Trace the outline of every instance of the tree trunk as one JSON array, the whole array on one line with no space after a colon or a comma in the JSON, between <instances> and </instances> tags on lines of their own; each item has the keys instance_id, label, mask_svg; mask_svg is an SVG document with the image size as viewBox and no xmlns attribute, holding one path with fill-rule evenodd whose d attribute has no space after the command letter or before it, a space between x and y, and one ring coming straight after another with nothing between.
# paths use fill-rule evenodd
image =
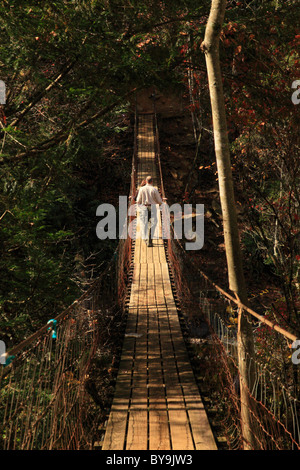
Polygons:
<instances>
[{"instance_id":1,"label":"tree trunk","mask_svg":"<svg viewBox=\"0 0 300 470\"><path fill-rule=\"evenodd\" d=\"M226 0L212 0L211 9L206 28L205 35L201 48L205 54L212 113L215 150L223 222L224 236L229 282L229 287L243 304L247 305L247 294L243 271L238 227L234 194L229 145L227 130L225 107L219 55L219 39L225 14ZM249 389L251 391L254 383L253 364L254 351L252 329L243 311L239 308L238 337L238 353L240 380L242 431L245 449L255 448L255 440L252 432L253 426L251 422ZM251 366L252 373L248 374Z\"/></svg>"}]
</instances>

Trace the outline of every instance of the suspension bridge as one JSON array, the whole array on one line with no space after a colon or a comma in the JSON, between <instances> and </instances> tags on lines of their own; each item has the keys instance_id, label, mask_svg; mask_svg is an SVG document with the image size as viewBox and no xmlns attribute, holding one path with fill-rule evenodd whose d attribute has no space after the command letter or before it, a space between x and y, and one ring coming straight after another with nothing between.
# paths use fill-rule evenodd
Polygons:
<instances>
[{"instance_id":1,"label":"suspension bridge","mask_svg":"<svg viewBox=\"0 0 300 470\"><path fill-rule=\"evenodd\" d=\"M244 444L241 423L239 389L235 386L238 373L236 346L236 329L229 323L225 311L240 308L236 300L219 287L182 255L183 264L178 261L182 248L175 239L163 239L160 211L157 206L157 237L153 241L153 247L147 247L139 236L141 221L128 210L128 221L133 224L135 235L120 241L115 254L105 271L86 292L63 312L53 318L41 329L7 352L5 366L1 366L0 379L0 449L42 449L163 450L217 450L219 446L204 404L190 359L179 318L180 302L187 308L192 294L183 274L187 270L197 284L198 311L209 327L209 341L206 345L205 385L213 384L208 396L218 395L216 400L222 408L222 417L217 425L222 425L228 449L241 449ZM299 377L290 360L291 343L297 337L273 324L244 305L251 318L266 325L266 338L272 334L274 360L269 368L257 361L255 389L248 391L255 405L250 411L254 418L257 447L263 449L299 449ZM157 116L154 112L135 115L135 134L129 207L134 204L138 186L147 175L151 174L164 199L165 195L160 158ZM125 325L109 411L103 404L101 392L96 384L100 382L105 387L105 377L98 377L108 357L109 333L117 329L120 313Z\"/></svg>"},{"instance_id":2,"label":"suspension bridge","mask_svg":"<svg viewBox=\"0 0 300 470\"><path fill-rule=\"evenodd\" d=\"M190 364L178 318L177 308L173 296L162 236L161 218L157 216L159 237L153 240L153 247L148 247L139 235L140 223L137 217L137 230L133 263L134 267L126 332L116 390L103 445L104 450L120 449L141 450L216 449L216 445ZM154 116L151 114L138 116L138 156L137 181L141 181L151 174L157 185L154 133Z\"/></svg>"}]
</instances>

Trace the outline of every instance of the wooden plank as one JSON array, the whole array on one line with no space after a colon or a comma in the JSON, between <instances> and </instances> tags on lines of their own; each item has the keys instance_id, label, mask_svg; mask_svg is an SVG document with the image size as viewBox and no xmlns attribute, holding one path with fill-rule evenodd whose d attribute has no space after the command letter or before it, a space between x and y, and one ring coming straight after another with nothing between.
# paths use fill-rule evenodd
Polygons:
<instances>
[{"instance_id":1,"label":"wooden plank","mask_svg":"<svg viewBox=\"0 0 300 470\"><path fill-rule=\"evenodd\" d=\"M125 446L125 440L127 420L127 410L122 410L120 411L113 411L110 413L106 430L102 447L102 450L123 450Z\"/></svg>"},{"instance_id":2,"label":"wooden plank","mask_svg":"<svg viewBox=\"0 0 300 470\"><path fill-rule=\"evenodd\" d=\"M139 387L135 387L132 392L133 393L130 407L128 425L128 429L126 441L126 450L147 450L148 442L148 432L147 407L148 405L147 388Z\"/></svg>"},{"instance_id":3,"label":"wooden plank","mask_svg":"<svg viewBox=\"0 0 300 470\"><path fill-rule=\"evenodd\" d=\"M188 410L189 419L191 424L191 428L193 433L193 437L195 444L196 450L217 450L217 446L210 426L207 417L206 412L203 408L202 410Z\"/></svg>"},{"instance_id":4,"label":"wooden plank","mask_svg":"<svg viewBox=\"0 0 300 470\"><path fill-rule=\"evenodd\" d=\"M147 450L148 438L147 407L148 402L147 379L147 359L145 352L147 349L147 317L145 309L146 299L146 292L147 278L145 275L145 265L140 263L145 263L145 245L139 237L138 241L139 245L139 259L134 261L139 263L138 299L136 299L137 311L137 318L135 352L132 379L132 392L128 423L128 429L126 439L126 450Z\"/></svg>"},{"instance_id":5,"label":"wooden plank","mask_svg":"<svg viewBox=\"0 0 300 470\"><path fill-rule=\"evenodd\" d=\"M193 440L190 428L187 414L181 390L177 384L172 386L166 387L166 393L167 397L169 418L170 428L172 443L172 449L175 450L194 450Z\"/></svg>"},{"instance_id":6,"label":"wooden plank","mask_svg":"<svg viewBox=\"0 0 300 470\"><path fill-rule=\"evenodd\" d=\"M155 287L154 268L154 264L152 263L148 263L147 266L148 271L147 274L148 278L147 289L147 304L149 315L149 319L151 319L153 315L157 320L158 313L157 310L155 292Z\"/></svg>"},{"instance_id":7,"label":"wooden plank","mask_svg":"<svg viewBox=\"0 0 300 470\"><path fill-rule=\"evenodd\" d=\"M154 245L152 249L152 254L153 264L158 264L159 262L159 248L161 241L162 240L154 240L153 243ZM154 276L155 278L155 274L154 272Z\"/></svg>"},{"instance_id":8,"label":"wooden plank","mask_svg":"<svg viewBox=\"0 0 300 470\"><path fill-rule=\"evenodd\" d=\"M131 306L137 306L140 292L140 264L136 263L134 266L133 276L132 280L130 297L129 304L129 309L130 307Z\"/></svg>"},{"instance_id":9,"label":"wooden plank","mask_svg":"<svg viewBox=\"0 0 300 470\"><path fill-rule=\"evenodd\" d=\"M141 314L143 313L143 309L145 310L147 307L147 265L147 263L140 264L140 269L139 290L139 294L138 307ZM144 313L145 317L146 313Z\"/></svg>"},{"instance_id":10,"label":"wooden plank","mask_svg":"<svg viewBox=\"0 0 300 470\"><path fill-rule=\"evenodd\" d=\"M123 352L120 364L118 376L112 405L109 417L102 447L103 450L123 450L125 445L127 420L129 406L131 393L131 383L132 361L132 357L131 359L126 356L127 349L130 344L133 346L133 339L130 341L125 339L125 343L123 346Z\"/></svg>"},{"instance_id":11,"label":"wooden plank","mask_svg":"<svg viewBox=\"0 0 300 470\"><path fill-rule=\"evenodd\" d=\"M157 385L156 387L153 385L149 387L149 450L167 450L171 449L171 439L168 420L168 415L165 396L165 392L164 387Z\"/></svg>"},{"instance_id":12,"label":"wooden plank","mask_svg":"<svg viewBox=\"0 0 300 470\"><path fill-rule=\"evenodd\" d=\"M153 262L153 249L155 248L151 247L148 247L147 250L147 264L152 264ZM152 240L153 244L154 246L154 240Z\"/></svg>"},{"instance_id":13,"label":"wooden plank","mask_svg":"<svg viewBox=\"0 0 300 470\"><path fill-rule=\"evenodd\" d=\"M138 387L147 387L147 357L145 353L145 349L148 347L142 343L138 344L137 343L133 367L132 380L132 386L133 388Z\"/></svg>"},{"instance_id":14,"label":"wooden plank","mask_svg":"<svg viewBox=\"0 0 300 470\"><path fill-rule=\"evenodd\" d=\"M155 290L156 302L158 310L159 310L164 307L165 307L165 300L163 288L163 287L160 264L155 262L154 266L155 286Z\"/></svg>"},{"instance_id":15,"label":"wooden plank","mask_svg":"<svg viewBox=\"0 0 300 470\"><path fill-rule=\"evenodd\" d=\"M144 240L141 239L141 247L140 262L141 264L145 264L147 260L147 252L148 248Z\"/></svg>"},{"instance_id":16,"label":"wooden plank","mask_svg":"<svg viewBox=\"0 0 300 470\"><path fill-rule=\"evenodd\" d=\"M167 262L165 262L161 261L160 267L161 266L162 279L164 295L168 306L174 305L174 307L176 306L173 293L171 286L169 274L168 266Z\"/></svg>"},{"instance_id":17,"label":"wooden plank","mask_svg":"<svg viewBox=\"0 0 300 470\"><path fill-rule=\"evenodd\" d=\"M160 242L158 246L159 262L159 263L163 263L166 262L165 250L164 245L162 239L160 239Z\"/></svg>"},{"instance_id":18,"label":"wooden plank","mask_svg":"<svg viewBox=\"0 0 300 470\"><path fill-rule=\"evenodd\" d=\"M183 385L184 399L185 397L186 406L191 427L196 450L217 450L217 446L215 441L211 427L207 418L207 415L201 398L197 386L194 384Z\"/></svg>"},{"instance_id":19,"label":"wooden plank","mask_svg":"<svg viewBox=\"0 0 300 470\"><path fill-rule=\"evenodd\" d=\"M165 396L165 388L163 379L163 375L160 358L155 358L152 353L152 358L149 359L149 382L148 386L149 392L149 421L150 443L150 449L170 449L170 439L168 417L167 404Z\"/></svg>"},{"instance_id":20,"label":"wooden plank","mask_svg":"<svg viewBox=\"0 0 300 470\"><path fill-rule=\"evenodd\" d=\"M161 357L159 333L158 314L156 305L154 268L154 264L148 263L148 295L149 329L148 333L149 337L148 350L148 367L149 411L149 450L167 450L171 449L170 435L169 428L167 406L165 395L165 391L163 374L161 362Z\"/></svg>"}]
</instances>

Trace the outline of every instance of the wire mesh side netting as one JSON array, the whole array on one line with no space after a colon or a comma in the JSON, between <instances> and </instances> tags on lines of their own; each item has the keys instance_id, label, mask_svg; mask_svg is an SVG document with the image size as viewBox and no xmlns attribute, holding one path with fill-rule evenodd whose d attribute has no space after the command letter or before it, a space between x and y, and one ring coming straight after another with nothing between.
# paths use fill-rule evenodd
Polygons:
<instances>
[{"instance_id":1,"label":"wire mesh side netting","mask_svg":"<svg viewBox=\"0 0 300 470\"><path fill-rule=\"evenodd\" d=\"M215 288L207 279L202 276L201 272L187 257L178 241L173 238L167 243L172 273L175 279L174 283L179 294L180 302L187 317L187 323L204 322L208 328L197 329L192 326L190 330L202 372L202 382L209 385L209 393L219 411L217 427L222 427L222 434L226 436L227 444L230 449L243 449L244 441L242 430L239 362L238 357L238 306ZM247 319L251 324L255 349L255 356L248 359L249 367L248 374L254 373L253 387L248 392L247 404L251 418L251 431L254 437L255 448L266 450L279 450L300 449L300 413L299 398L300 384L298 366L292 362L291 341L278 331L247 314Z\"/></svg>"},{"instance_id":2,"label":"wire mesh side netting","mask_svg":"<svg viewBox=\"0 0 300 470\"><path fill-rule=\"evenodd\" d=\"M254 336L256 353L255 358L249 358L249 363L255 372L255 377L252 390L248 390L248 405L252 423L251 430L256 444L256 448L266 450L276 450L299 449L299 402L297 398L297 392L299 384L295 382L294 368L290 358L290 351L288 345L283 352L282 345L282 339L277 332L271 341L273 350L265 350L263 359L259 354L260 336L254 327ZM218 347L218 356L224 358L230 365L231 373L226 376L229 381L227 388L235 393L230 398L235 404L240 398L240 377L238 361L237 340L237 329L228 318L228 311L232 313L235 307L224 300L219 298L217 302L202 295L200 302L200 307L208 322L211 332L210 336L209 361L214 360L211 356L215 356L215 348ZM214 392L217 388L221 398L228 392L224 384L220 387L217 379L213 384ZM235 428L241 435L241 420L239 414L235 414ZM217 368L215 361L213 366ZM226 314L217 313L222 311ZM217 377L220 377L220 371ZM221 304L224 308L220 308Z\"/></svg>"},{"instance_id":3,"label":"wire mesh side netting","mask_svg":"<svg viewBox=\"0 0 300 470\"><path fill-rule=\"evenodd\" d=\"M49 449L91 449L97 436L98 428L104 416L110 389L110 384L113 379L111 372L116 355L116 348L119 338L114 337L122 321L122 314L116 301L115 263L113 263L102 278L80 300L75 302L62 316L58 316L56 321L51 321L46 331L15 354L11 363L2 368L0 379L0 448L6 450Z\"/></svg>"}]
</instances>

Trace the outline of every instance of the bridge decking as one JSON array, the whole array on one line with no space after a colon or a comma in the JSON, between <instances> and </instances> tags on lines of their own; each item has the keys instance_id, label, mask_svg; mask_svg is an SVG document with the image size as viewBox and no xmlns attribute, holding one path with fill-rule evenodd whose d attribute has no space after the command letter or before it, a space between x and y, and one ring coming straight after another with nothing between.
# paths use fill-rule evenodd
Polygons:
<instances>
[{"instance_id":1,"label":"bridge decking","mask_svg":"<svg viewBox=\"0 0 300 470\"><path fill-rule=\"evenodd\" d=\"M160 238L153 241L154 247L149 249L140 238L135 239L134 268L125 337L112 407L109 417L102 447L103 450L213 450L217 448L195 380L183 338L171 286L161 231L160 216L158 227ZM153 122L153 115L140 115L138 130L138 183L150 173L154 178L154 185L158 184L155 161ZM139 231L139 223L137 219L137 234Z\"/></svg>"}]
</instances>

